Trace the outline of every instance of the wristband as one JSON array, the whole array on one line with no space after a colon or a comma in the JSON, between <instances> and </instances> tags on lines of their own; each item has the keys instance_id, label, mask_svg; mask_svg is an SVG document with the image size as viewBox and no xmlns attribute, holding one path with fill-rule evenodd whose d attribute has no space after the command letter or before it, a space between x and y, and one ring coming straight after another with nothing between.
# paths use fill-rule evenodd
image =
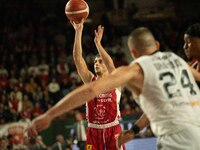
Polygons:
<instances>
[{"instance_id":1,"label":"wristband","mask_svg":"<svg viewBox=\"0 0 200 150\"><path fill-rule=\"evenodd\" d=\"M134 133L135 134L139 133L140 129L137 125L133 125L131 129Z\"/></svg>"}]
</instances>

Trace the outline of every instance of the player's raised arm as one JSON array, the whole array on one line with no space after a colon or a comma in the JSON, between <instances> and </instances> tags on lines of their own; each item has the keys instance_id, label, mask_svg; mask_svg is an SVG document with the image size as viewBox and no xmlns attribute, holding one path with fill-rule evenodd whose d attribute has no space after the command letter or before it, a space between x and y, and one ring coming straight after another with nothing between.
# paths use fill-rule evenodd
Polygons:
<instances>
[{"instance_id":1,"label":"player's raised arm","mask_svg":"<svg viewBox=\"0 0 200 150\"><path fill-rule=\"evenodd\" d=\"M99 53L99 54L103 60L110 74L115 68L115 67L112 59L105 49L104 48L101 43L101 42L103 35L104 31L104 27L100 25L99 25L97 29L98 30L94 30L95 36L94 41L96 46Z\"/></svg>"},{"instance_id":2,"label":"player's raised arm","mask_svg":"<svg viewBox=\"0 0 200 150\"><path fill-rule=\"evenodd\" d=\"M75 34L73 50L73 58L79 75L84 83L90 82L93 75L92 72L90 72L83 57L82 50L82 36L84 20L83 18L80 23L71 22L71 23L75 30Z\"/></svg>"}]
</instances>

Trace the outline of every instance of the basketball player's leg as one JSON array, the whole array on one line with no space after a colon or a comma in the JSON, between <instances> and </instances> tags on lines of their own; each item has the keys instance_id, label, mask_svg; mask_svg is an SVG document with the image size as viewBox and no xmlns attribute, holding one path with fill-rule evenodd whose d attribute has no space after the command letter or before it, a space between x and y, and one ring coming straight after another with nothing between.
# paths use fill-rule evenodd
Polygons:
<instances>
[{"instance_id":1,"label":"basketball player's leg","mask_svg":"<svg viewBox=\"0 0 200 150\"><path fill-rule=\"evenodd\" d=\"M116 146L116 140L118 136L122 131L122 129L120 125L118 125L105 129L104 136L105 136L105 140L106 150L118 150ZM125 150L125 147L126 146L122 145L121 150Z\"/></svg>"},{"instance_id":2,"label":"basketball player's leg","mask_svg":"<svg viewBox=\"0 0 200 150\"><path fill-rule=\"evenodd\" d=\"M103 130L101 129L97 129L88 127L87 130L87 137L86 146L86 150L104 150L104 146L103 135Z\"/></svg>"}]
</instances>

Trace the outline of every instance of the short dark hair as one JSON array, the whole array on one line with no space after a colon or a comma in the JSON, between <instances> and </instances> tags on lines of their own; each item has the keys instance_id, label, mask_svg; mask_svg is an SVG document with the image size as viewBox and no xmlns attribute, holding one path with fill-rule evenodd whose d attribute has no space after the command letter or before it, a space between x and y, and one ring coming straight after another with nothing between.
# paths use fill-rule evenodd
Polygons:
<instances>
[{"instance_id":1,"label":"short dark hair","mask_svg":"<svg viewBox=\"0 0 200 150\"><path fill-rule=\"evenodd\" d=\"M200 23L196 23L191 25L187 28L187 29L185 33L186 34L187 34L193 37L200 37Z\"/></svg>"},{"instance_id":2,"label":"short dark hair","mask_svg":"<svg viewBox=\"0 0 200 150\"><path fill-rule=\"evenodd\" d=\"M142 50L143 51L149 49L149 47L153 46L155 42L155 39L152 33L149 28L145 27L139 27L135 29L134 29L129 36L129 43L132 43L132 47L134 44L134 48L138 50Z\"/></svg>"}]
</instances>

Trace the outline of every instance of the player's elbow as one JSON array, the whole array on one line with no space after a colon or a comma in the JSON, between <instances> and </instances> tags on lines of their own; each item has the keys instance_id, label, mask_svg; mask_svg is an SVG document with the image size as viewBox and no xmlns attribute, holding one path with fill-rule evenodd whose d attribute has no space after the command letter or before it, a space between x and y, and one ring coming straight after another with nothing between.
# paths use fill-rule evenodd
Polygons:
<instances>
[{"instance_id":1,"label":"player's elbow","mask_svg":"<svg viewBox=\"0 0 200 150\"><path fill-rule=\"evenodd\" d=\"M80 58L76 56L73 57L75 63L76 63L80 62Z\"/></svg>"}]
</instances>

